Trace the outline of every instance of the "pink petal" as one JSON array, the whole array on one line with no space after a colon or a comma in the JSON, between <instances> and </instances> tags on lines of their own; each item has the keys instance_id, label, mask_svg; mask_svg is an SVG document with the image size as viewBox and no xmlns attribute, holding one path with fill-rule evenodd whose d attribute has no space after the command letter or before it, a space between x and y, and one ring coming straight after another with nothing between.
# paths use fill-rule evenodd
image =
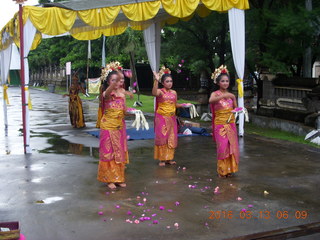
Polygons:
<instances>
[{"instance_id":1,"label":"pink petal","mask_svg":"<svg viewBox=\"0 0 320 240\"><path fill-rule=\"evenodd\" d=\"M103 215L104 213L101 211L98 212L99 215Z\"/></svg>"},{"instance_id":2,"label":"pink petal","mask_svg":"<svg viewBox=\"0 0 320 240\"><path fill-rule=\"evenodd\" d=\"M153 220L153 224L158 224L159 223L158 220Z\"/></svg>"},{"instance_id":3,"label":"pink petal","mask_svg":"<svg viewBox=\"0 0 320 240\"><path fill-rule=\"evenodd\" d=\"M240 197L238 197L237 200L240 201L243 199Z\"/></svg>"},{"instance_id":4,"label":"pink petal","mask_svg":"<svg viewBox=\"0 0 320 240\"><path fill-rule=\"evenodd\" d=\"M160 206L159 209L160 210L164 210L166 208L164 206Z\"/></svg>"},{"instance_id":5,"label":"pink petal","mask_svg":"<svg viewBox=\"0 0 320 240\"><path fill-rule=\"evenodd\" d=\"M176 201L175 204L177 206L181 205L180 204L180 202Z\"/></svg>"},{"instance_id":6,"label":"pink petal","mask_svg":"<svg viewBox=\"0 0 320 240\"><path fill-rule=\"evenodd\" d=\"M249 203L248 207L251 208L254 206L250 204Z\"/></svg>"},{"instance_id":7,"label":"pink petal","mask_svg":"<svg viewBox=\"0 0 320 240\"><path fill-rule=\"evenodd\" d=\"M127 215L132 215L132 213L133 212L129 211L128 210Z\"/></svg>"},{"instance_id":8,"label":"pink petal","mask_svg":"<svg viewBox=\"0 0 320 240\"><path fill-rule=\"evenodd\" d=\"M173 210L171 209L166 210L169 212L173 212Z\"/></svg>"}]
</instances>

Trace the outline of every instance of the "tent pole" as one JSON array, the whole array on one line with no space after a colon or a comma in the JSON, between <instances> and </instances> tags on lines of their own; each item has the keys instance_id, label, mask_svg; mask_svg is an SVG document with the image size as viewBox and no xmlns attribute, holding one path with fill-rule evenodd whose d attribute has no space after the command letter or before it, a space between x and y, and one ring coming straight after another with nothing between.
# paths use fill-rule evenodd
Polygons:
<instances>
[{"instance_id":1,"label":"tent pole","mask_svg":"<svg viewBox=\"0 0 320 240\"><path fill-rule=\"evenodd\" d=\"M20 40L20 59L21 69L20 73L21 83L21 87L22 107L22 112L23 128L23 132L24 150L24 154L26 154L26 108L27 105L25 99L25 79L24 72L25 74L24 63L24 37L23 20L22 16L23 12L23 9L22 4L19 4L19 20Z\"/></svg>"}]
</instances>

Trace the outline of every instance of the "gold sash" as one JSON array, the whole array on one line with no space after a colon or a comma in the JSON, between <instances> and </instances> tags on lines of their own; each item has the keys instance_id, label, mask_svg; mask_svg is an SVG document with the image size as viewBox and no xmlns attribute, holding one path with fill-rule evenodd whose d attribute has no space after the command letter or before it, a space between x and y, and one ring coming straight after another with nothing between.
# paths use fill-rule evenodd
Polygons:
<instances>
[{"instance_id":1,"label":"gold sash","mask_svg":"<svg viewBox=\"0 0 320 240\"><path fill-rule=\"evenodd\" d=\"M103 115L100 123L100 127L101 129L110 130L115 130L122 129L123 127L123 120L125 115L123 109L117 109L109 108L111 109L106 109Z\"/></svg>"},{"instance_id":2,"label":"gold sash","mask_svg":"<svg viewBox=\"0 0 320 240\"><path fill-rule=\"evenodd\" d=\"M170 102L166 101L164 102L160 102L158 105L157 113L163 116L168 116L168 117L176 115L175 114L176 108L176 104L174 102Z\"/></svg>"},{"instance_id":3,"label":"gold sash","mask_svg":"<svg viewBox=\"0 0 320 240\"><path fill-rule=\"evenodd\" d=\"M217 125L221 125L227 124L230 117L230 121L229 123L233 123L235 122L235 118L233 113L231 111L234 109L230 108L226 108L228 109L224 109L215 111L215 119L214 123Z\"/></svg>"}]
</instances>

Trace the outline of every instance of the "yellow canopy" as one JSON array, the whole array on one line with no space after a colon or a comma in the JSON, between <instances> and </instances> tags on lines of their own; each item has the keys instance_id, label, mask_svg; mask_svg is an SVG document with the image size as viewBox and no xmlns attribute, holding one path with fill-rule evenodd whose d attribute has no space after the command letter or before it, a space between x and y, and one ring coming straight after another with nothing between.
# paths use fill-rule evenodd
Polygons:
<instances>
[{"instance_id":1,"label":"yellow canopy","mask_svg":"<svg viewBox=\"0 0 320 240\"><path fill-rule=\"evenodd\" d=\"M103 7L93 6L89 9L82 10L66 9L69 6L55 7L47 7L25 6L23 10L24 25L29 17L38 32L35 37L32 48L35 49L41 41L42 34L50 35L54 36L66 33L70 33L75 38L79 40L91 40L100 38L102 34L106 36L120 35L129 27L135 30L144 30L152 23L160 20L163 24L167 23L171 24L176 22L180 19L189 19L196 12L203 17L207 15L212 11L225 12L232 8L236 8L245 10L249 8L248 0L165 0L133 1L129 4L119 5L119 2L124 2L120 1L112 6ZM4 26L0 33L0 51L6 48L14 41L19 47L19 20L16 13L13 18Z\"/></svg>"}]
</instances>

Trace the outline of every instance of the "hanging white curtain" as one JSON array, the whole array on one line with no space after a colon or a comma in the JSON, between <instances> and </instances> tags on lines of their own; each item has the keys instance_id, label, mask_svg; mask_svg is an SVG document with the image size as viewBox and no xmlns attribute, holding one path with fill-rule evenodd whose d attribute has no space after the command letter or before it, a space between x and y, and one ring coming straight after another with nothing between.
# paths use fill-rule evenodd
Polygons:
<instances>
[{"instance_id":1,"label":"hanging white curtain","mask_svg":"<svg viewBox=\"0 0 320 240\"><path fill-rule=\"evenodd\" d=\"M105 67L106 65L106 61L105 46L105 42L106 38L103 34L103 38L102 53L102 67Z\"/></svg>"},{"instance_id":2,"label":"hanging white curtain","mask_svg":"<svg viewBox=\"0 0 320 240\"><path fill-rule=\"evenodd\" d=\"M10 70L19 70L21 69L20 62L20 54L18 49L16 45L14 44L10 45L12 46L12 53L11 57Z\"/></svg>"},{"instance_id":3,"label":"hanging white curtain","mask_svg":"<svg viewBox=\"0 0 320 240\"><path fill-rule=\"evenodd\" d=\"M144 39L148 58L152 71L158 71L159 69L160 59L160 55L161 35L161 28L160 23L152 23L148 28L143 31Z\"/></svg>"},{"instance_id":4,"label":"hanging white curtain","mask_svg":"<svg viewBox=\"0 0 320 240\"><path fill-rule=\"evenodd\" d=\"M25 99L23 100L25 104L22 106L25 108L26 112L26 153L31 153L30 142L30 123L29 112L29 108L31 108L31 102L29 90L29 66L27 57L31 48L36 32L36 29L30 20L28 19L25 25L24 26L24 67L25 75L24 73L25 81Z\"/></svg>"},{"instance_id":5,"label":"hanging white curtain","mask_svg":"<svg viewBox=\"0 0 320 240\"><path fill-rule=\"evenodd\" d=\"M1 76L3 91L3 103L4 119L5 129L9 128L8 127L7 108L7 104L9 104L8 94L7 91L8 87L6 83L7 83L7 80L9 73L11 59L12 49L12 45L10 44L8 48L4 50L0 51L0 62L1 72Z\"/></svg>"},{"instance_id":6,"label":"hanging white curtain","mask_svg":"<svg viewBox=\"0 0 320 240\"><path fill-rule=\"evenodd\" d=\"M143 32L145 44L146 49L150 66L152 70L152 71L159 72L160 58L161 36L161 28L160 23L153 23L146 29ZM155 105L156 98L154 98L154 110L155 112L155 108L156 104Z\"/></svg>"},{"instance_id":7,"label":"hanging white curtain","mask_svg":"<svg viewBox=\"0 0 320 240\"><path fill-rule=\"evenodd\" d=\"M229 23L231 43L233 59L238 77L237 81L238 87L238 103L239 107L244 107L243 88L243 82L245 63L245 14L244 10L233 8L228 11ZM239 136L244 136L244 115L240 113L239 120Z\"/></svg>"}]
</instances>

